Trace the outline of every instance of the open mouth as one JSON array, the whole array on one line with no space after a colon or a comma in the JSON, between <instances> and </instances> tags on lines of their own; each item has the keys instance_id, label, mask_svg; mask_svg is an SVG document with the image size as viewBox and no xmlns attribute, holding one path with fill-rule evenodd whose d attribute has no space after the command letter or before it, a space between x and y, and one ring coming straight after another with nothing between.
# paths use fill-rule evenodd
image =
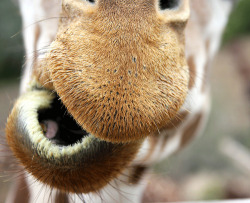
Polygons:
<instances>
[{"instance_id":1,"label":"open mouth","mask_svg":"<svg viewBox=\"0 0 250 203\"><path fill-rule=\"evenodd\" d=\"M67 192L82 193L94 192L102 188L121 173L130 163L134 158L140 146L141 141L123 144L119 143L112 143L101 140L88 133L78 125L74 118L70 115L57 94L49 90L35 86L18 99L8 119L6 127L6 138L14 154L29 173L31 173L38 180L50 186Z\"/></svg>"},{"instance_id":2,"label":"open mouth","mask_svg":"<svg viewBox=\"0 0 250 203\"><path fill-rule=\"evenodd\" d=\"M59 96L55 94L55 97L52 102L49 108L42 109L38 111L38 119L41 126L43 130L44 135L49 139L51 140L51 142L59 146L66 146L73 145L73 144L81 142L81 140L85 137L89 135L85 130L80 127L69 113L68 113L66 108L60 100Z\"/></svg>"}]
</instances>

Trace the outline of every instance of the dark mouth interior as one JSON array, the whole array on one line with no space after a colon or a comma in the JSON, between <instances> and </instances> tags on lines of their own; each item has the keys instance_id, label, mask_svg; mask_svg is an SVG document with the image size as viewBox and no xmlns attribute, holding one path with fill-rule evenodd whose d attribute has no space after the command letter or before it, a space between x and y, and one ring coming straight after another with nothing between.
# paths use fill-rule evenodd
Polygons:
<instances>
[{"instance_id":1,"label":"dark mouth interior","mask_svg":"<svg viewBox=\"0 0 250 203\"><path fill-rule=\"evenodd\" d=\"M44 133L44 135L54 143L58 145L67 146L72 145L80 141L84 137L88 135L88 133L80 127L68 112L66 108L61 101L58 95L57 95L53 101L50 108L46 109L39 110L38 113L39 117L38 118L39 122L43 129Z\"/></svg>"}]
</instances>

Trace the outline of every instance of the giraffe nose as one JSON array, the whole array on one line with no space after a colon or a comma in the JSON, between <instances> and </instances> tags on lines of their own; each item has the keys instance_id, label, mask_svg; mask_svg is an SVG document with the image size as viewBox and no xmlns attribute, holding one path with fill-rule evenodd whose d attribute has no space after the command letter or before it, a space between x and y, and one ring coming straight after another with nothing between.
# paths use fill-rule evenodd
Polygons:
<instances>
[{"instance_id":1,"label":"giraffe nose","mask_svg":"<svg viewBox=\"0 0 250 203\"><path fill-rule=\"evenodd\" d=\"M140 16L141 18L145 17L149 17L145 15L147 15L150 13L155 13L156 11L157 5L156 7L157 1L158 0L136 0L138 1L130 0L108 0L110 1L104 0L101 0L97 1L97 6L99 10L108 11L110 12L111 11L113 15L116 13L120 16L128 17L128 15L133 15L133 17L135 17Z\"/></svg>"},{"instance_id":2,"label":"giraffe nose","mask_svg":"<svg viewBox=\"0 0 250 203\"><path fill-rule=\"evenodd\" d=\"M186 67L184 62L181 62L179 58L175 58L168 60L169 54L175 50L167 49L163 55L160 51L157 55L153 55L155 50L143 55L139 47L131 49L127 46L123 47L110 46L90 43L95 47L88 48L88 52L81 53L82 48L76 48L74 43L67 52L67 57L61 53L52 52L49 60L50 74L55 90L70 113L79 124L88 132L101 139L112 142L126 142L133 141L144 138L159 129L169 121L175 114L181 106L184 101L187 90L188 76ZM60 47L59 50L65 50L65 47ZM91 45L83 44L83 47ZM75 57L75 54L80 57ZM109 47L104 49L102 47ZM86 58L82 57L86 55Z\"/></svg>"},{"instance_id":3,"label":"giraffe nose","mask_svg":"<svg viewBox=\"0 0 250 203\"><path fill-rule=\"evenodd\" d=\"M72 0L64 0L64 10L68 14L72 13L74 6L78 8L79 15L62 21L56 40L52 43L50 53L46 56L44 69L48 72L53 87L72 116L87 132L101 139L111 142L128 142L142 139L164 126L177 112L185 100L189 76L184 55L184 51L180 35L180 28L167 27L164 21L156 15L155 2L150 0L126 1L120 0L98 1L96 6L88 14L75 4L66 4Z\"/></svg>"}]
</instances>

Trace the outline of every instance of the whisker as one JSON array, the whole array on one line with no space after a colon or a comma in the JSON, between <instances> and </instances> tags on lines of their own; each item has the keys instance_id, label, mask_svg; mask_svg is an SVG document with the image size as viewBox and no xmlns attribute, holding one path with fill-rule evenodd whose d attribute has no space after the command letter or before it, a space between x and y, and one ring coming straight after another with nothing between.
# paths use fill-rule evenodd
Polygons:
<instances>
[{"instance_id":1,"label":"whisker","mask_svg":"<svg viewBox=\"0 0 250 203\"><path fill-rule=\"evenodd\" d=\"M44 19L43 19L36 21L33 23L23 28L19 31L10 37L13 38L22 33L24 30L29 28L30 27L42 22L44 22L48 20L59 19L68 18L70 17L65 17L59 16L61 17L51 17Z\"/></svg>"}]
</instances>

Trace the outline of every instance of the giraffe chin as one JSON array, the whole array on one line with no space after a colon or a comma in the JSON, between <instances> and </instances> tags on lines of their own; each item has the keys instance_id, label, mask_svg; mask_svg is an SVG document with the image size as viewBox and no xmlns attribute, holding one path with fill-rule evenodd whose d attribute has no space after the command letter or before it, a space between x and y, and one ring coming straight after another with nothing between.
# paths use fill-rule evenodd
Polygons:
<instances>
[{"instance_id":1,"label":"giraffe chin","mask_svg":"<svg viewBox=\"0 0 250 203\"><path fill-rule=\"evenodd\" d=\"M56 94L46 89L34 85L31 89L18 99L8 119L6 127L6 135L7 141L14 154L27 171L31 174L38 180L51 187L56 188L65 192L82 193L96 192L102 188L119 175L130 163L134 158L142 142L141 141L126 143L112 143L101 140L88 133L80 127L67 112L67 110L59 100Z\"/></svg>"}]
</instances>

